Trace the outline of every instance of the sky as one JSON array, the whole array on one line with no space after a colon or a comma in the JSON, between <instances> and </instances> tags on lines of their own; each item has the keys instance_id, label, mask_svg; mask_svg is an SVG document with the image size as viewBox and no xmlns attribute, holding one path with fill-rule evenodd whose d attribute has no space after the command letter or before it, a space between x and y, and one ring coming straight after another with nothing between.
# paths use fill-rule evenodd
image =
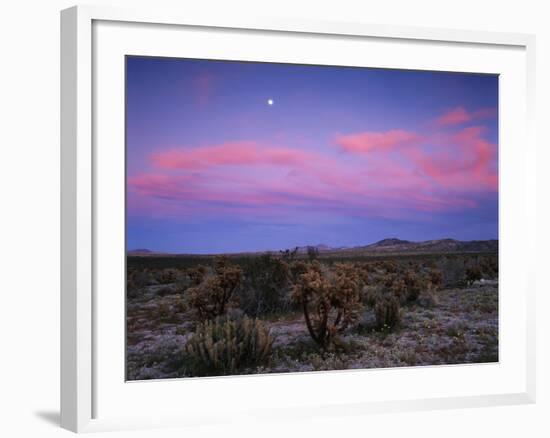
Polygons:
<instances>
[{"instance_id":1,"label":"sky","mask_svg":"<svg viewBox=\"0 0 550 438\"><path fill-rule=\"evenodd\" d=\"M205 254L273 250L320 244L336 247L361 246L389 237L418 241L446 238L477 240L498 238L498 79L497 75L342 67L144 57L127 57L126 78L127 248L164 252Z\"/></svg>"}]
</instances>

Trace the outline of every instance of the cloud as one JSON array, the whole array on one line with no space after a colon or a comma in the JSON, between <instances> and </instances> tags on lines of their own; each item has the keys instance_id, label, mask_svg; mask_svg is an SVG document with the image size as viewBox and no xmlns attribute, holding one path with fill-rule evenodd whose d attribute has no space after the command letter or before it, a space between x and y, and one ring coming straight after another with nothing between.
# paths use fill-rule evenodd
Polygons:
<instances>
[{"instance_id":1,"label":"cloud","mask_svg":"<svg viewBox=\"0 0 550 438\"><path fill-rule=\"evenodd\" d=\"M368 153L375 150L389 150L406 145L416 143L421 140L421 136L413 132L397 129L384 132L363 132L354 134L342 135L337 136L335 140L342 150L349 152L362 153Z\"/></svg>"},{"instance_id":2,"label":"cloud","mask_svg":"<svg viewBox=\"0 0 550 438\"><path fill-rule=\"evenodd\" d=\"M298 215L316 217L325 215L407 218L416 213L453 212L477 207L495 194L498 188L497 145L486 139L487 129L480 125L461 127L451 131L442 128L420 133L399 129L384 131L363 131L337 136L331 145L314 148L270 145L255 141L233 141L205 146L161 148L149 157L150 166L137 175L128 178L129 209L136 214L174 215L188 217L275 217L279 220L290 220Z\"/></svg>"},{"instance_id":3,"label":"cloud","mask_svg":"<svg viewBox=\"0 0 550 438\"><path fill-rule=\"evenodd\" d=\"M483 138L485 128L480 126L464 128L457 132L441 138L441 146L433 153L426 153L421 149L411 149L406 152L418 172L430 178L437 187L462 192L496 191L498 187L497 162L497 146Z\"/></svg>"},{"instance_id":4,"label":"cloud","mask_svg":"<svg viewBox=\"0 0 550 438\"><path fill-rule=\"evenodd\" d=\"M301 166L313 160L320 160L315 154L297 149L267 146L251 141L240 141L238 142L230 142L217 145L189 148L176 148L152 154L150 160L155 167L163 169L181 169L196 170L215 166L258 165L263 164Z\"/></svg>"},{"instance_id":5,"label":"cloud","mask_svg":"<svg viewBox=\"0 0 550 438\"><path fill-rule=\"evenodd\" d=\"M436 123L440 126L444 126L460 124L471 120L471 115L467 113L465 109L461 107L457 107L447 112L440 116L436 119Z\"/></svg>"},{"instance_id":6,"label":"cloud","mask_svg":"<svg viewBox=\"0 0 550 438\"><path fill-rule=\"evenodd\" d=\"M497 114L497 108L484 108L471 112L469 112L460 106L447 111L436 119L435 124L441 127L458 125L477 120L481 120L495 117Z\"/></svg>"}]
</instances>

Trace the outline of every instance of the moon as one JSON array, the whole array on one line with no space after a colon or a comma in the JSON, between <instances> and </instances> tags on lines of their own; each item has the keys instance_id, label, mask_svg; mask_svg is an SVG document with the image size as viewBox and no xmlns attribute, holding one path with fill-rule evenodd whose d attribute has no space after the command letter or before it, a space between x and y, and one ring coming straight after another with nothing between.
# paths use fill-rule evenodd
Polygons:
<instances>
[{"instance_id":1,"label":"moon","mask_svg":"<svg viewBox=\"0 0 550 438\"><path fill-rule=\"evenodd\" d=\"M268 105L271 106L275 103L274 102L273 99L268 99L267 102Z\"/></svg>"}]
</instances>

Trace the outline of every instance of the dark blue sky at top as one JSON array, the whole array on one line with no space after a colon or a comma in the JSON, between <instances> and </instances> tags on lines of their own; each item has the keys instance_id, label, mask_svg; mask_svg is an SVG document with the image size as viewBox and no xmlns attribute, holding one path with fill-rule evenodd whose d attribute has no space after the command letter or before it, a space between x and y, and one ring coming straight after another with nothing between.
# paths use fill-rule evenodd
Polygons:
<instances>
[{"instance_id":1,"label":"dark blue sky at top","mask_svg":"<svg viewBox=\"0 0 550 438\"><path fill-rule=\"evenodd\" d=\"M284 194L293 202L240 206L237 191L234 199L189 199L178 190L182 175L198 179L205 194L224 186L224 178L248 176L253 191L255 173L267 187L277 186L280 175L271 163L264 172L262 165L210 165L193 169L157 168L150 156L176 150L189 151L237 142L252 142L261 146L295 150L323 156L361 175L362 159L369 167L369 156L345 154L335 143L335 138L362 133L386 133L393 130L413 132L429 138L423 148L424 153L436 153L439 131L451 135L470 125L483 126L483 139L496 146L498 142L498 119L494 117L441 127L434 127L434 120L455 108L463 108L469 115L488 108L498 108L498 78L492 75L318 66L139 57L127 57L126 82L126 143L128 186L127 247L186 253L210 253L267 250L321 243L336 247L362 245L388 237L396 237L416 241L449 237L464 240L498 238L498 192L471 189L427 187L427 193L472 200L475 205L432 211L410 207L396 213L400 202L391 205L392 214L376 214L378 197L369 202L358 194L343 202L343 212L324 202L308 199L303 209L294 203L295 196L290 187ZM162 175L165 186L145 190L131 179L146 175ZM338 202L338 192L328 186L332 202ZM370 213L355 212L364 201ZM498 155L496 150L491 166L495 167ZM273 99L274 105L267 105L267 99ZM375 185L385 185L382 178ZM408 169L417 176L419 171Z\"/></svg>"}]
</instances>

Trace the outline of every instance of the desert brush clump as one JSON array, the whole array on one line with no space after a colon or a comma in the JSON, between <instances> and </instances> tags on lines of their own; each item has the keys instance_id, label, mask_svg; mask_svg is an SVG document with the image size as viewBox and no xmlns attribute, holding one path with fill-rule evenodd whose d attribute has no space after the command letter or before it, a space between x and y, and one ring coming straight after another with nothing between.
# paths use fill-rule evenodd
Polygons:
<instances>
[{"instance_id":1,"label":"desert brush clump","mask_svg":"<svg viewBox=\"0 0 550 438\"><path fill-rule=\"evenodd\" d=\"M185 291L185 295L190 308L194 311L196 318L200 321L212 319L225 314L234 297L234 292L241 283L242 279L242 269L238 266L231 263L227 257L215 257L213 272L210 276L205 274L200 284L190 287Z\"/></svg>"},{"instance_id":2,"label":"desert brush clump","mask_svg":"<svg viewBox=\"0 0 550 438\"><path fill-rule=\"evenodd\" d=\"M154 280L153 275L147 270L143 270L129 269L127 273L127 293L129 298L135 298L139 296L139 292L146 287L152 285L157 284L156 280Z\"/></svg>"},{"instance_id":3,"label":"desert brush clump","mask_svg":"<svg viewBox=\"0 0 550 438\"><path fill-rule=\"evenodd\" d=\"M156 281L160 284L170 284L176 282L179 272L175 269L169 268L165 268L167 269L157 270L155 273Z\"/></svg>"},{"instance_id":4,"label":"desert brush clump","mask_svg":"<svg viewBox=\"0 0 550 438\"><path fill-rule=\"evenodd\" d=\"M194 376L225 375L236 374L249 368L266 364L269 360L272 350L273 339L270 335L268 330L261 321L244 316L236 319L224 317L219 317L212 321L208 321L199 324L187 342L185 348L184 372Z\"/></svg>"},{"instance_id":5,"label":"desert brush clump","mask_svg":"<svg viewBox=\"0 0 550 438\"><path fill-rule=\"evenodd\" d=\"M315 261L308 265L307 271L299 275L292 292L292 299L302 307L307 328L311 337L323 350L332 346L333 342L344 330L357 322L363 307L361 300L360 287L360 280L352 264L336 263L331 271Z\"/></svg>"},{"instance_id":6,"label":"desert brush clump","mask_svg":"<svg viewBox=\"0 0 550 438\"><path fill-rule=\"evenodd\" d=\"M390 289L392 293L401 304L407 301L407 286L405 282L402 278L398 277L394 277L391 283Z\"/></svg>"},{"instance_id":7,"label":"desert brush clump","mask_svg":"<svg viewBox=\"0 0 550 438\"><path fill-rule=\"evenodd\" d=\"M363 302L369 307L373 308L376 303L376 299L381 292L381 286L378 284L371 284L363 286L362 291Z\"/></svg>"},{"instance_id":8,"label":"desert brush clump","mask_svg":"<svg viewBox=\"0 0 550 438\"><path fill-rule=\"evenodd\" d=\"M290 272L288 264L280 258L269 254L264 254L258 257L252 257L248 263L247 268L244 272L242 286L239 290L239 297L240 307L249 315L254 316L270 314L289 310L288 288L290 280Z\"/></svg>"},{"instance_id":9,"label":"desert brush clump","mask_svg":"<svg viewBox=\"0 0 550 438\"><path fill-rule=\"evenodd\" d=\"M435 268L433 268L428 271L426 278L430 286L433 290L438 290L442 288L443 284L443 274L440 269Z\"/></svg>"},{"instance_id":10,"label":"desert brush clump","mask_svg":"<svg viewBox=\"0 0 550 438\"><path fill-rule=\"evenodd\" d=\"M421 276L412 270L408 269L405 273L403 278L406 288L406 300L410 302L417 300L422 290L426 285Z\"/></svg>"},{"instance_id":11,"label":"desert brush clump","mask_svg":"<svg viewBox=\"0 0 550 438\"><path fill-rule=\"evenodd\" d=\"M471 286L475 281L478 281L482 279L482 272L479 266L476 265L467 269L466 268L465 277L467 285Z\"/></svg>"},{"instance_id":12,"label":"desert brush clump","mask_svg":"<svg viewBox=\"0 0 550 438\"><path fill-rule=\"evenodd\" d=\"M203 265L198 265L185 270L191 286L198 286L204 279L208 271L207 267Z\"/></svg>"},{"instance_id":13,"label":"desert brush clump","mask_svg":"<svg viewBox=\"0 0 550 438\"><path fill-rule=\"evenodd\" d=\"M378 295L374 308L374 312L376 321L376 325L379 330L385 331L389 331L399 326L401 322L401 311L398 298L392 293L385 292Z\"/></svg>"}]
</instances>

